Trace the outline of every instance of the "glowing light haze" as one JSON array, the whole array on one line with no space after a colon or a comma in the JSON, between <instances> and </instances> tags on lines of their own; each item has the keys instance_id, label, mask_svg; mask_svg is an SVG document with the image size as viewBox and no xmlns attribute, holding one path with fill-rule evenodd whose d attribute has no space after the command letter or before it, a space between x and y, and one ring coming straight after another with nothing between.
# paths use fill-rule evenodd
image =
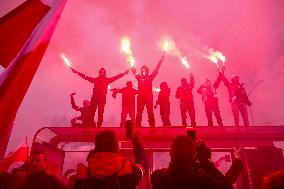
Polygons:
<instances>
[{"instance_id":1,"label":"glowing light haze","mask_svg":"<svg viewBox=\"0 0 284 189\"><path fill-rule=\"evenodd\" d=\"M96 1L90 0L79 1L73 0L67 2L66 6L46 53L17 115L10 142L9 149L13 149L21 143L27 135L30 143L36 130L44 126L58 125L69 125L70 119L78 113L71 109L69 94L73 92L77 93L75 101L78 105L82 105L82 100L90 98L92 91L92 84L80 78L64 65L59 55L63 51L71 61L74 68L90 76L97 77L99 68L105 67L108 76L113 76L128 69L128 65L124 55L120 50L120 41L122 36L128 36L131 41L131 49L135 57L135 66L139 74L142 65L148 65L151 72L163 54L163 50L159 46L162 37L167 36L174 41L180 52L190 60L190 68L196 80L194 92L197 125L207 125L202 98L196 93L196 89L207 77L213 81L217 78L216 66L205 56L210 48L220 51L226 58L226 67L225 74L229 79L232 74L238 74L249 94L259 80L265 80L251 93L250 98L253 103L252 109L255 125L284 125L284 33L284 1L252 0L214 0L210 1L190 0L130 0L110 1L100 0ZM176 89L180 84L180 78L189 76L188 72L180 62L178 58L169 52L166 55L158 75L152 85L158 88L161 82L166 81L171 89L171 120L173 125L180 125L181 121L178 100L174 97ZM108 92L104 118L104 126L113 123L119 125L121 97L119 95L115 101ZM221 114L225 125L233 125L233 119L230 107L227 90L222 83L218 90ZM0 1L0 16L4 14L15 7L21 0ZM127 76L112 84L112 88L120 88L125 86L126 81L131 80L134 86L138 84L130 72ZM160 115L157 108L155 112L156 125L161 125ZM147 124L147 118L143 117L144 125ZM154 93L155 101L158 93Z\"/></svg>"}]
</instances>

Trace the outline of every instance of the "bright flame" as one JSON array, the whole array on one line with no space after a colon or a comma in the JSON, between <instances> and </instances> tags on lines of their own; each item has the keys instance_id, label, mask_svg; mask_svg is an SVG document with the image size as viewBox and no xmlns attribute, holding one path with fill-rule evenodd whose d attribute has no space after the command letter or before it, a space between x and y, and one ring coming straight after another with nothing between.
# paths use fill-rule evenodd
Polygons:
<instances>
[{"instance_id":1,"label":"bright flame","mask_svg":"<svg viewBox=\"0 0 284 189\"><path fill-rule=\"evenodd\" d=\"M127 60L129 65L130 68L131 66L131 68L135 66L135 61L133 57L134 56L127 56Z\"/></svg>"},{"instance_id":2,"label":"bright flame","mask_svg":"<svg viewBox=\"0 0 284 189\"><path fill-rule=\"evenodd\" d=\"M175 46L175 42L169 38L167 37L163 39L162 40L162 41L159 46L161 47L164 52L165 53L171 51L172 51L173 54L175 54L175 50L176 50Z\"/></svg>"},{"instance_id":3,"label":"bright flame","mask_svg":"<svg viewBox=\"0 0 284 189\"><path fill-rule=\"evenodd\" d=\"M135 62L131 48L131 43L129 38L127 37L123 37L121 40L121 51L125 54L127 61L129 65L129 67L133 67L135 66Z\"/></svg>"},{"instance_id":4,"label":"bright flame","mask_svg":"<svg viewBox=\"0 0 284 189\"><path fill-rule=\"evenodd\" d=\"M126 37L123 37L121 40L121 48L122 52L124 52L126 54L130 54L131 52L130 45L131 47L130 39Z\"/></svg>"},{"instance_id":5,"label":"bright flame","mask_svg":"<svg viewBox=\"0 0 284 189\"><path fill-rule=\"evenodd\" d=\"M72 67L72 66L69 60L64 53L61 53L60 57L62 58L64 62L68 67Z\"/></svg>"},{"instance_id":6,"label":"bright flame","mask_svg":"<svg viewBox=\"0 0 284 189\"><path fill-rule=\"evenodd\" d=\"M210 53L208 57L208 59L215 63L219 68L218 62L219 60L222 61L223 65L222 65L223 67L226 60L226 57L219 51L213 51L211 48L209 52Z\"/></svg>"},{"instance_id":7,"label":"bright flame","mask_svg":"<svg viewBox=\"0 0 284 189\"><path fill-rule=\"evenodd\" d=\"M108 90L111 90L111 86L109 84L108 86Z\"/></svg>"},{"instance_id":8,"label":"bright flame","mask_svg":"<svg viewBox=\"0 0 284 189\"><path fill-rule=\"evenodd\" d=\"M186 56L184 56L180 58L181 61L184 66L188 69L190 69L190 65L189 64Z\"/></svg>"},{"instance_id":9,"label":"bright flame","mask_svg":"<svg viewBox=\"0 0 284 189\"><path fill-rule=\"evenodd\" d=\"M170 44L168 40L164 40L163 48L164 52L168 52Z\"/></svg>"}]
</instances>

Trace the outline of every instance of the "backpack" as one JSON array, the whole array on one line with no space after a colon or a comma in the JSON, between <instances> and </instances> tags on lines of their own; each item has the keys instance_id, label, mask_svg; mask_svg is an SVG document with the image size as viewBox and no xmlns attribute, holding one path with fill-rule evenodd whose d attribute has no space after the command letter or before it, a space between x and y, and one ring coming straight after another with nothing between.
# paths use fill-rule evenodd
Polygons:
<instances>
[{"instance_id":1,"label":"backpack","mask_svg":"<svg viewBox=\"0 0 284 189\"><path fill-rule=\"evenodd\" d=\"M121 167L112 175L108 177L103 180L98 179L94 177L90 176L83 180L79 187L72 188L75 189L120 189L120 183L117 175L120 170L124 167L125 163L123 163Z\"/></svg>"}]
</instances>

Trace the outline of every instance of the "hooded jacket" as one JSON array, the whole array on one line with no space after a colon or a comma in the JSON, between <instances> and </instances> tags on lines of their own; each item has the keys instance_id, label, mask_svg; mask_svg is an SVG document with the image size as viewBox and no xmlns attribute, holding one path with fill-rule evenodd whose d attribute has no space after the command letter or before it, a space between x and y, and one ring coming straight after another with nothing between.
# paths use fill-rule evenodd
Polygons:
<instances>
[{"instance_id":1,"label":"hooded jacket","mask_svg":"<svg viewBox=\"0 0 284 189\"><path fill-rule=\"evenodd\" d=\"M111 188L117 188L118 185L120 189L135 189L138 184L143 177L145 170L147 170L148 164L143 146L137 140L133 140L133 148L135 159L135 164L134 164L127 160L118 153L108 152L97 152L94 150L90 151L87 159L88 161L88 166L89 176L77 185L72 189L88 189L99 188L106 183L112 182L114 186Z\"/></svg>"}]
</instances>

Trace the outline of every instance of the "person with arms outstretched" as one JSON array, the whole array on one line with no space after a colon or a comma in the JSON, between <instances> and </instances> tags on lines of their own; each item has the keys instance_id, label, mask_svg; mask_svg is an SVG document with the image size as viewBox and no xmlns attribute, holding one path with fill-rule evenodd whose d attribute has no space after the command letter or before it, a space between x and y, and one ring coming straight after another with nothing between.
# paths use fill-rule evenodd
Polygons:
<instances>
[{"instance_id":1,"label":"person with arms outstretched","mask_svg":"<svg viewBox=\"0 0 284 189\"><path fill-rule=\"evenodd\" d=\"M95 77L97 78L87 76L84 74L78 71L73 68L71 68L71 70L82 78L94 84L93 91L90 104L93 109L94 116L96 111L98 108L98 116L97 127L102 127L104 109L106 102L106 96L108 88L108 85L113 82L124 76L126 74L128 74L129 70L126 71L113 77L107 77L106 75L106 71L104 68L100 68L99 73L99 77Z\"/></svg>"}]
</instances>

